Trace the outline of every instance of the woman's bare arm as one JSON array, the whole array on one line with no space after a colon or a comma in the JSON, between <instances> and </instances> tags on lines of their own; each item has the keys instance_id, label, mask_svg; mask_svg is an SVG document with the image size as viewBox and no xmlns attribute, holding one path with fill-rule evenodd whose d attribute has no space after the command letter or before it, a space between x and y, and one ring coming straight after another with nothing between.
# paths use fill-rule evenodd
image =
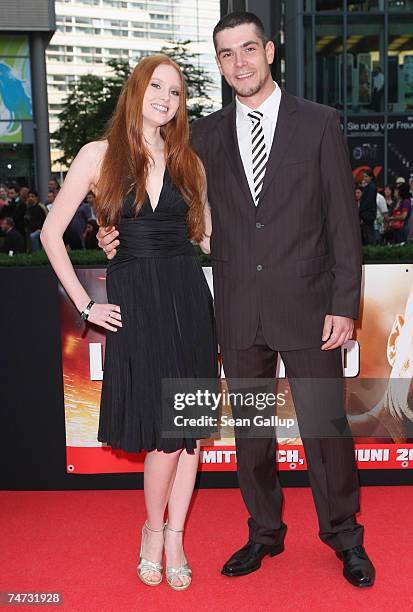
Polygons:
<instances>
[{"instance_id":1,"label":"woman's bare arm","mask_svg":"<svg viewBox=\"0 0 413 612\"><path fill-rule=\"evenodd\" d=\"M56 198L53 206L46 219L41 232L40 238L52 266L61 283L79 311L80 313L87 305L92 300L78 279L68 255L63 240L63 235L78 207L86 195L96 183L97 179L99 166L105 150L105 144L101 142L92 142L82 147L70 167L63 185ZM109 312L117 311L116 319L112 316L113 324L120 328L120 308L115 305L106 305L94 304L90 312L89 320L115 332L117 328L110 325L106 321Z\"/></svg>"}]
</instances>

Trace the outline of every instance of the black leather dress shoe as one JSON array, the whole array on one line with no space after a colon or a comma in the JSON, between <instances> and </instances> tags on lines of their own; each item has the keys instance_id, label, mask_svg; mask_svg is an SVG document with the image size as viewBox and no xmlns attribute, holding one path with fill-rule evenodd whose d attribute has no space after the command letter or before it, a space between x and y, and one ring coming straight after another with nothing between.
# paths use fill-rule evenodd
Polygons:
<instances>
[{"instance_id":1,"label":"black leather dress shoe","mask_svg":"<svg viewBox=\"0 0 413 612\"><path fill-rule=\"evenodd\" d=\"M283 552L284 548L284 543L273 545L266 545L249 540L245 546L232 555L230 559L225 564L221 572L223 575L230 576L240 576L248 574L257 570L260 568L262 560L266 555L273 556L277 555Z\"/></svg>"},{"instance_id":2,"label":"black leather dress shoe","mask_svg":"<svg viewBox=\"0 0 413 612\"><path fill-rule=\"evenodd\" d=\"M352 585L360 587L366 587L373 586L375 578L375 569L366 552L363 546L359 545L347 550L336 552L336 554L343 562L343 575Z\"/></svg>"}]
</instances>

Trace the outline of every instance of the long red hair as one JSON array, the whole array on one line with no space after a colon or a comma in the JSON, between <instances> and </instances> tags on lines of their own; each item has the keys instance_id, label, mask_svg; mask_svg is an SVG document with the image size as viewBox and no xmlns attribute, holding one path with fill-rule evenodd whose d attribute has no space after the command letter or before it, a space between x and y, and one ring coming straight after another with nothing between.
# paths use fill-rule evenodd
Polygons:
<instances>
[{"instance_id":1,"label":"long red hair","mask_svg":"<svg viewBox=\"0 0 413 612\"><path fill-rule=\"evenodd\" d=\"M96 214L102 224L110 226L118 224L121 216L122 203L127 194L135 189L135 210L137 214L146 199L146 185L150 164L150 156L144 142L142 127L142 109L144 95L154 71L161 64L170 65L177 70L181 82L179 107L173 119L161 128L161 134L165 142L167 168L173 182L180 191L188 206L187 224L190 238L199 241L204 233L204 214L205 175L201 162L189 144L189 129L186 102L186 86L182 72L178 65L166 55L160 54L142 58L125 83L103 139L108 140L108 146L101 164L100 172L96 187Z\"/></svg>"}]
</instances>

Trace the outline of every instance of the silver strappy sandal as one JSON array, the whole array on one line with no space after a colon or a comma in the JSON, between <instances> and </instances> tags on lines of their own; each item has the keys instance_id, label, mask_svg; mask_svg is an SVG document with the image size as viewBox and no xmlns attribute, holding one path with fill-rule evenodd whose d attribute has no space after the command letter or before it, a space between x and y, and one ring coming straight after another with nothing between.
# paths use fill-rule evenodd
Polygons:
<instances>
[{"instance_id":1,"label":"silver strappy sandal","mask_svg":"<svg viewBox=\"0 0 413 612\"><path fill-rule=\"evenodd\" d=\"M192 578L192 571L188 563L185 558L184 563L179 567L166 567L166 579L169 586L175 590L185 590L190 586ZM174 582L174 579L188 576L189 580L185 583L177 586ZM166 523L164 527L168 530L179 533L183 533L184 530L178 530L170 528Z\"/></svg>"},{"instance_id":2,"label":"silver strappy sandal","mask_svg":"<svg viewBox=\"0 0 413 612\"><path fill-rule=\"evenodd\" d=\"M164 532L165 527L166 523L161 529L153 529L147 524L146 520L142 528L142 535L139 561L137 567L137 574L141 581L145 584L151 586L156 586L160 584L162 580L163 571L163 567L162 562L154 562L146 559L142 556L142 552L144 541L145 535L145 528L153 532ZM159 580L148 580L145 576L149 571L159 573Z\"/></svg>"}]
</instances>

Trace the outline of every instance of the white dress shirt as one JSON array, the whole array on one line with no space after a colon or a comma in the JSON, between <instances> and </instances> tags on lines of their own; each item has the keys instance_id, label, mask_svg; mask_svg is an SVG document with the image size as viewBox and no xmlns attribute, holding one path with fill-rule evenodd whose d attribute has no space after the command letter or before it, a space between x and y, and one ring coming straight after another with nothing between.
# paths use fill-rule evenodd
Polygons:
<instances>
[{"instance_id":1,"label":"white dress shirt","mask_svg":"<svg viewBox=\"0 0 413 612\"><path fill-rule=\"evenodd\" d=\"M275 131L278 115L281 98L281 90L275 81L275 88L268 98L257 108L253 109L240 102L236 96L236 127L239 149L244 169L254 201L254 188L252 168L252 157L251 132L253 125L251 118L248 117L248 113L255 109L264 114L261 123L263 128L266 147L267 156L269 156Z\"/></svg>"}]
</instances>

